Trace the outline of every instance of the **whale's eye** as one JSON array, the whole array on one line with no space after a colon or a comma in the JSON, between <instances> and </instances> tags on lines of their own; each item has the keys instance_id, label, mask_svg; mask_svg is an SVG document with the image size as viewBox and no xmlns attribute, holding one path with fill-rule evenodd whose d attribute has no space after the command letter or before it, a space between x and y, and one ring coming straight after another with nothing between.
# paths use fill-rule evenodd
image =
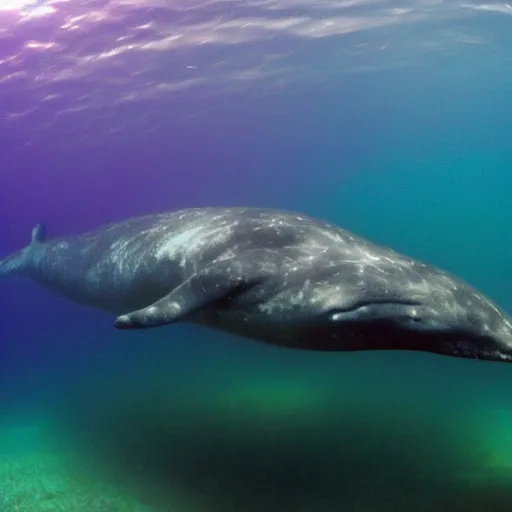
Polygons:
<instances>
[{"instance_id":1,"label":"whale's eye","mask_svg":"<svg viewBox=\"0 0 512 512\"><path fill-rule=\"evenodd\" d=\"M418 311L415 307L410 313L410 317L413 322L420 323L422 320L421 316L420 316Z\"/></svg>"}]
</instances>

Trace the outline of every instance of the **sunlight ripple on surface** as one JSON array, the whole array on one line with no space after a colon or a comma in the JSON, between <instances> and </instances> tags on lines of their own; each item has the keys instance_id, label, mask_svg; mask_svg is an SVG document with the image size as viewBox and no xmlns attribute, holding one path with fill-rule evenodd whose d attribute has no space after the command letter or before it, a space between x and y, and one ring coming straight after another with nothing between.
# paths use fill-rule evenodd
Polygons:
<instances>
[{"instance_id":1,"label":"sunlight ripple on surface","mask_svg":"<svg viewBox=\"0 0 512 512\"><path fill-rule=\"evenodd\" d=\"M22 17L39 17L54 13L56 10L53 6L41 3L39 0L0 0L0 11L18 11Z\"/></svg>"},{"instance_id":2,"label":"sunlight ripple on surface","mask_svg":"<svg viewBox=\"0 0 512 512\"><path fill-rule=\"evenodd\" d=\"M487 53L503 68L509 65L510 58L508 35L497 38L486 23L488 16L511 15L510 4L481 3L477 1L401 0L101 0L0 0L0 97L5 113L0 119L0 126L15 119L30 124L34 137L42 136L68 116L78 116L93 126L109 127L102 135L123 131L127 125L108 118L118 107L127 108L166 97L173 101L186 92L197 100L219 94L229 94L252 90L259 95L318 88L323 84L343 83L364 75L419 70L421 61L427 77L434 76L427 70L430 61L440 55L454 61L442 69L456 82L466 78L458 75L466 58L475 59L474 73L484 76L488 71ZM43 111L47 117L44 126L32 120ZM145 116L139 130L151 130L152 123ZM445 25L451 20L458 20L457 30L446 30ZM74 143L83 144L83 139L70 138ZM101 133L95 127L90 133ZM171 114L178 117L178 108ZM480 48L475 58L475 46Z\"/></svg>"}]
</instances>

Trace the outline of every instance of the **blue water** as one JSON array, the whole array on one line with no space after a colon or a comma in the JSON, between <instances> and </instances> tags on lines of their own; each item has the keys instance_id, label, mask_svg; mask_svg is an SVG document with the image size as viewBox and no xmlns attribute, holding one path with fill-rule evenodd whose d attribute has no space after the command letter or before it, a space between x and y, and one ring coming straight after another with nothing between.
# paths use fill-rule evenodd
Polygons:
<instances>
[{"instance_id":1,"label":"blue water","mask_svg":"<svg viewBox=\"0 0 512 512\"><path fill-rule=\"evenodd\" d=\"M245 204L298 210L330 220L380 243L458 274L512 313L510 226L512 222L511 78L512 10L508 4L446 1L210 1L109 0L84 2L0 0L0 256L27 245L33 225L44 220L50 236L66 235L139 214L192 206ZM111 317L65 301L20 277L0 284L0 512L64 511L208 512L459 511L512 511L512 366L422 354L396 353L307 354L288 351L198 328L176 326L140 333L114 331Z\"/></svg>"}]
</instances>

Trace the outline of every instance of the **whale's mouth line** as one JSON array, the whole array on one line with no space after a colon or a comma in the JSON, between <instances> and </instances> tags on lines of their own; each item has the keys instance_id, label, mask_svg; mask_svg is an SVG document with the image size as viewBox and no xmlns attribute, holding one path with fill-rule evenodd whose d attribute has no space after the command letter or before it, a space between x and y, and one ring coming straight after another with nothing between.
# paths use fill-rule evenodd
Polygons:
<instances>
[{"instance_id":1,"label":"whale's mouth line","mask_svg":"<svg viewBox=\"0 0 512 512\"><path fill-rule=\"evenodd\" d=\"M338 308L330 314L333 321L354 318L358 318L354 315L371 306L408 306L412 307L421 305L422 302L411 300L376 299L378 300L372 300L360 301L346 308Z\"/></svg>"},{"instance_id":2,"label":"whale's mouth line","mask_svg":"<svg viewBox=\"0 0 512 512\"><path fill-rule=\"evenodd\" d=\"M379 299L375 300L360 301L350 307L337 309L337 311L342 312L352 312L369 306L378 305L396 305L413 306L417 306L421 305L421 302L412 300L402 300Z\"/></svg>"}]
</instances>

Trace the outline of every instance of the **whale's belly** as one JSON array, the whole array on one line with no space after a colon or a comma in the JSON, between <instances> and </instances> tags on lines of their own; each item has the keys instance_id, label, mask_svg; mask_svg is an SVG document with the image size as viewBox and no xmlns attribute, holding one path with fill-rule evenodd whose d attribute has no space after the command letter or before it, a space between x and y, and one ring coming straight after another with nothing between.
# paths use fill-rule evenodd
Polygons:
<instances>
[{"instance_id":1,"label":"whale's belly","mask_svg":"<svg viewBox=\"0 0 512 512\"><path fill-rule=\"evenodd\" d=\"M183 279L182 272L171 262L164 261L162 262L154 261L150 255L145 255L132 265L126 262L109 261L102 266L89 269L84 275L82 285L76 288L83 290L84 300L89 302L91 306L116 313L120 313L142 308L160 299L181 283Z\"/></svg>"}]
</instances>

